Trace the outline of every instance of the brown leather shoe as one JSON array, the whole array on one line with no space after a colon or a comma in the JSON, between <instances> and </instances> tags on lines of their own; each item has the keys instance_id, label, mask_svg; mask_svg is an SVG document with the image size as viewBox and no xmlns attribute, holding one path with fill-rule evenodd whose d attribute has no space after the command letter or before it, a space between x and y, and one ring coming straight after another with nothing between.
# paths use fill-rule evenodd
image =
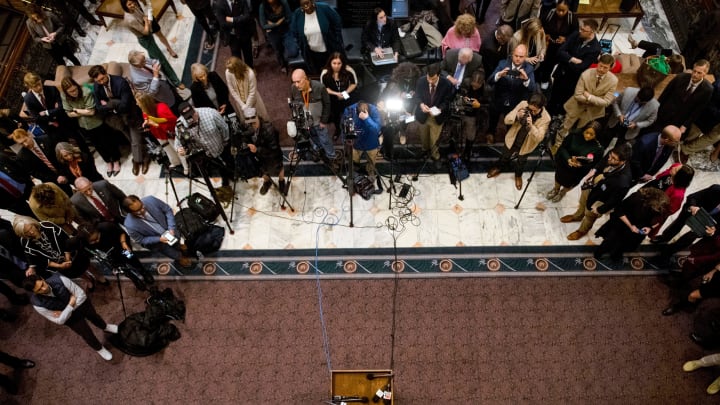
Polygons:
<instances>
[{"instance_id":1,"label":"brown leather shoe","mask_svg":"<svg viewBox=\"0 0 720 405\"><path fill-rule=\"evenodd\" d=\"M571 215L566 215L562 217L561 216L560 221L563 223L581 222L581 218L576 218L575 216Z\"/></svg>"},{"instance_id":2,"label":"brown leather shoe","mask_svg":"<svg viewBox=\"0 0 720 405\"><path fill-rule=\"evenodd\" d=\"M149 166L150 162L148 161L146 161L142 163L142 174L147 174L148 170L149 170Z\"/></svg>"},{"instance_id":3,"label":"brown leather shoe","mask_svg":"<svg viewBox=\"0 0 720 405\"><path fill-rule=\"evenodd\" d=\"M515 176L515 186L517 190L521 190L523 185L522 177L520 176Z\"/></svg>"},{"instance_id":4,"label":"brown leather shoe","mask_svg":"<svg viewBox=\"0 0 720 405\"><path fill-rule=\"evenodd\" d=\"M133 162L132 172L135 176L139 175L140 168L140 164L136 162Z\"/></svg>"},{"instance_id":5,"label":"brown leather shoe","mask_svg":"<svg viewBox=\"0 0 720 405\"><path fill-rule=\"evenodd\" d=\"M586 232L579 231L575 231L573 232L567 236L567 239L572 241L577 240L581 238L586 235Z\"/></svg>"},{"instance_id":6,"label":"brown leather shoe","mask_svg":"<svg viewBox=\"0 0 720 405\"><path fill-rule=\"evenodd\" d=\"M492 178L497 176L500 174L501 170L497 167L493 167L488 171L487 176L488 178Z\"/></svg>"},{"instance_id":7,"label":"brown leather shoe","mask_svg":"<svg viewBox=\"0 0 720 405\"><path fill-rule=\"evenodd\" d=\"M178 264L183 267L188 268L188 267L192 267L193 264L191 258L187 257L180 257L182 258L178 259Z\"/></svg>"}]
</instances>

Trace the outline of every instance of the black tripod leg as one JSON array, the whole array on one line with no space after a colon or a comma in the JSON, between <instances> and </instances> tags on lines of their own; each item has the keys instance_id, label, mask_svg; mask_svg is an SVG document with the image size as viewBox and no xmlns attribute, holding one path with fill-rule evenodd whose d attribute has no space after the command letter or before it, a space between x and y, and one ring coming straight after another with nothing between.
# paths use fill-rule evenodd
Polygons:
<instances>
[{"instance_id":1,"label":"black tripod leg","mask_svg":"<svg viewBox=\"0 0 720 405\"><path fill-rule=\"evenodd\" d=\"M123 292L121 283L120 282L120 272L115 272L121 302L124 316L127 318L127 314L125 305L124 300Z\"/></svg>"},{"instance_id":2,"label":"black tripod leg","mask_svg":"<svg viewBox=\"0 0 720 405\"><path fill-rule=\"evenodd\" d=\"M217 193L215 189L212 185L212 183L205 169L198 162L194 162L194 166L199 172L203 178L212 197L217 207L219 208L220 214L224 221L231 235L235 233L231 226L231 224L227 215L219 200ZM233 200L235 197L233 194Z\"/></svg>"},{"instance_id":3,"label":"black tripod leg","mask_svg":"<svg viewBox=\"0 0 720 405\"><path fill-rule=\"evenodd\" d=\"M517 209L521 203L533 179L536 172L539 167L546 152L546 149L544 145L541 145L540 155L535 166L532 171L530 176L528 179L524 189L517 203L514 208Z\"/></svg>"}]
</instances>

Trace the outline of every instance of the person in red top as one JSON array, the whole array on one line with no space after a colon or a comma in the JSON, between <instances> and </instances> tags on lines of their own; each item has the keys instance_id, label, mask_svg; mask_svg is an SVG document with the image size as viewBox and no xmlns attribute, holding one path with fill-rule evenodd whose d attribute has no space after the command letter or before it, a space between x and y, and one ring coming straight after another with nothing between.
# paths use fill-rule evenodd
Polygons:
<instances>
[{"instance_id":1,"label":"person in red top","mask_svg":"<svg viewBox=\"0 0 720 405\"><path fill-rule=\"evenodd\" d=\"M675 163L666 170L656 175L654 179L642 187L654 187L664 191L670 200L670 208L660 220L660 226L653 228L649 235L650 238L654 237L667 219L671 215L678 211L681 207L685 196L686 190L689 186L694 176L695 170L690 166L679 163Z\"/></svg>"},{"instance_id":2,"label":"person in red top","mask_svg":"<svg viewBox=\"0 0 720 405\"><path fill-rule=\"evenodd\" d=\"M137 103L142 111L144 120L143 127L157 139L170 160L171 166L175 166L182 165L185 173L188 174L188 166L185 158L178 155L174 147L175 129L177 118L166 103L157 102L154 97L149 94L141 94L136 97Z\"/></svg>"}]
</instances>

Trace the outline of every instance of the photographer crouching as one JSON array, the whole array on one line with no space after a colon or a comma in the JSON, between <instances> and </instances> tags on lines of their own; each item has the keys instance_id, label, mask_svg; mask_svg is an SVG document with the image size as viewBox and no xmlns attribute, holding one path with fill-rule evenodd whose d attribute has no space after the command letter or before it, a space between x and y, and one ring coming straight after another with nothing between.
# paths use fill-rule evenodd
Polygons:
<instances>
[{"instance_id":1,"label":"photographer crouching","mask_svg":"<svg viewBox=\"0 0 720 405\"><path fill-rule=\"evenodd\" d=\"M367 155L367 161L366 168L368 176L373 180L373 184L378 183L376 177L377 176L376 165L377 157L380 144L379 138L381 133L381 118L380 113L377 107L364 101L361 101L346 108L343 114L342 120L343 132L345 139L353 140L352 162L359 165L363 154ZM376 194L382 193L382 188L375 189Z\"/></svg>"},{"instance_id":2,"label":"photographer crouching","mask_svg":"<svg viewBox=\"0 0 720 405\"><path fill-rule=\"evenodd\" d=\"M200 107L196 109L186 102L182 102L179 107L180 116L177 122L175 144L179 156L186 156L189 163L197 162L207 173L212 161L220 170L223 188L229 187L233 175L234 161L230 153L229 136L229 129L222 115L216 109ZM201 159L202 155L211 159Z\"/></svg>"},{"instance_id":3,"label":"photographer crouching","mask_svg":"<svg viewBox=\"0 0 720 405\"><path fill-rule=\"evenodd\" d=\"M286 196L288 191L284 175L283 156L279 138L279 131L275 128L271 122L263 122L259 116L245 117L245 124L250 126L250 130L243 132L242 138L242 143L246 145L250 152L254 154L259 162L263 183L260 189L260 194L265 196L272 185L272 181L270 176L278 176L278 188L281 194Z\"/></svg>"},{"instance_id":4,"label":"photographer crouching","mask_svg":"<svg viewBox=\"0 0 720 405\"><path fill-rule=\"evenodd\" d=\"M500 174L501 168L506 166L514 160L515 184L517 190L522 190L522 172L529 156L543 141L551 120L549 113L544 108L546 101L545 96L540 93L534 93L528 101L522 101L511 111L505 117L505 125L511 125L507 133L501 157L489 171L486 177L491 178Z\"/></svg>"}]
</instances>

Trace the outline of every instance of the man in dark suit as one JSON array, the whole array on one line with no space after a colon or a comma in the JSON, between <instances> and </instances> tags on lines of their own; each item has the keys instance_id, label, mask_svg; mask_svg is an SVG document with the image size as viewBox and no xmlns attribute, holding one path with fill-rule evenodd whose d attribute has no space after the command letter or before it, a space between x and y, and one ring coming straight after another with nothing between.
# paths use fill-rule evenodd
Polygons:
<instances>
[{"instance_id":1,"label":"man in dark suit","mask_svg":"<svg viewBox=\"0 0 720 405\"><path fill-rule=\"evenodd\" d=\"M576 84L581 75L592 63L596 62L601 50L599 42L595 36L598 29L598 23L592 19L582 21L578 32L570 34L563 45L559 48L557 56L558 64L553 75L553 82L551 95L548 104L548 110L553 116L564 114L563 104L573 95Z\"/></svg>"},{"instance_id":2,"label":"man in dark suit","mask_svg":"<svg viewBox=\"0 0 720 405\"><path fill-rule=\"evenodd\" d=\"M21 166L13 159L4 152L0 152L0 208L10 211L17 214L33 217L34 216L27 202L33 186L32 180L28 171Z\"/></svg>"},{"instance_id":3,"label":"man in dark suit","mask_svg":"<svg viewBox=\"0 0 720 405\"><path fill-rule=\"evenodd\" d=\"M497 29L482 37L480 52L485 72L490 72L494 71L500 61L505 60L508 56L508 43L513 35L513 30L510 26L505 24L498 27Z\"/></svg>"},{"instance_id":4,"label":"man in dark suit","mask_svg":"<svg viewBox=\"0 0 720 405\"><path fill-rule=\"evenodd\" d=\"M60 93L56 87L43 85L41 77L33 72L27 72L24 77L24 83L28 90L23 99L24 103L23 110L19 115L23 118L28 118L36 122L51 139L55 143L63 141L68 141L71 137L75 142L84 152L89 153L89 150L83 138L79 133L77 120L68 117L63 107L62 100Z\"/></svg>"},{"instance_id":5,"label":"man in dark suit","mask_svg":"<svg viewBox=\"0 0 720 405\"><path fill-rule=\"evenodd\" d=\"M651 240L654 243L667 243L682 230L689 218L696 215L701 208L708 212L718 224L720 221L720 184L715 184L689 195L684 205L676 219L666 227L662 233ZM659 255L651 259L652 263L661 267L668 266L670 257L677 252L688 248L699 236L692 231L688 231L671 243L663 246ZM716 227L706 227L706 233L703 237L713 237L717 231Z\"/></svg>"},{"instance_id":6,"label":"man in dark suit","mask_svg":"<svg viewBox=\"0 0 720 405\"><path fill-rule=\"evenodd\" d=\"M131 142L131 151L133 163L132 173L137 176L142 165L142 173L146 174L149 167L149 159L142 133L140 129L143 121L141 112L137 105L129 84L125 78L108 74L104 67L100 65L95 65L87 72L94 83L93 92L96 111L104 115L107 123L118 130L123 131L125 135Z\"/></svg>"},{"instance_id":7,"label":"man in dark suit","mask_svg":"<svg viewBox=\"0 0 720 405\"><path fill-rule=\"evenodd\" d=\"M655 174L662 168L669 158L676 146L679 142L681 137L680 129L673 125L669 125L665 127L661 133L651 133L643 136L634 144L631 162L633 181L644 183L652 180Z\"/></svg>"},{"instance_id":8,"label":"man in dark suit","mask_svg":"<svg viewBox=\"0 0 720 405\"><path fill-rule=\"evenodd\" d=\"M511 57L500 62L491 75L487 78L487 83L495 87L493 100L490 110L489 132L494 135L500 116L508 113L522 101L527 101L535 89L534 70L533 65L526 61L527 53L527 48L523 43L513 48Z\"/></svg>"},{"instance_id":9,"label":"man in dark suit","mask_svg":"<svg viewBox=\"0 0 720 405\"><path fill-rule=\"evenodd\" d=\"M680 73L675 76L663 91L658 100L660 104L657 119L653 125L649 127L646 133L659 131L667 125L674 125L680 128L683 140L687 137L690 127L698 118L711 99L713 91L712 85L705 77L710 67L710 62L703 59L697 61L693 67L692 73Z\"/></svg>"},{"instance_id":10,"label":"man in dark suit","mask_svg":"<svg viewBox=\"0 0 720 405\"><path fill-rule=\"evenodd\" d=\"M177 261L182 267L188 267L192 265L192 260L184 255L179 241L180 235L177 229L173 213L171 207L167 204L153 196L148 196L141 199L134 195L128 195L123 202L123 207L128 214L124 221L125 228L132 239L149 250L158 252ZM171 234L175 238L168 238L167 233Z\"/></svg>"},{"instance_id":11,"label":"man in dark suit","mask_svg":"<svg viewBox=\"0 0 720 405\"><path fill-rule=\"evenodd\" d=\"M631 171L628 164L631 154L631 146L625 143L613 148L598 166L590 171L586 183L588 187L583 186L578 207L575 213L561 217L561 223L581 222L579 228L567 236L568 241L578 240L589 232L598 218L614 209L624 198L631 186Z\"/></svg>"},{"instance_id":12,"label":"man in dark suit","mask_svg":"<svg viewBox=\"0 0 720 405\"><path fill-rule=\"evenodd\" d=\"M482 57L478 54L474 52L469 48L462 48L460 49L451 49L447 51L445 58L441 61L440 66L441 75L447 79L453 85L455 89L459 89L461 85L470 83L473 73L482 67Z\"/></svg>"},{"instance_id":13,"label":"man in dark suit","mask_svg":"<svg viewBox=\"0 0 720 405\"><path fill-rule=\"evenodd\" d=\"M18 129L13 132L12 137L14 141L23 146L17 154L17 163L31 176L43 182L51 182L56 184L65 192L69 195L73 192L68 183L68 179L59 173L58 168L60 167L55 154L55 144L46 136L42 136L34 138L26 131L22 129Z\"/></svg>"},{"instance_id":14,"label":"man in dark suit","mask_svg":"<svg viewBox=\"0 0 720 405\"><path fill-rule=\"evenodd\" d=\"M126 194L110 182L103 180L92 182L85 177L78 177L75 181L75 187L77 192L72 195L71 201L80 215L86 220L94 224L101 222L114 222L119 224L123 223L125 216L121 209L122 201L126 198Z\"/></svg>"},{"instance_id":15,"label":"man in dark suit","mask_svg":"<svg viewBox=\"0 0 720 405\"><path fill-rule=\"evenodd\" d=\"M419 78L416 84L415 95L418 105L415 111L415 119L420 125L419 133L422 145L423 152L431 157L436 163L438 167L440 156L439 149L436 145L441 133L443 124L449 115L449 104L452 98L454 91L452 84L445 78L440 77L438 65L429 65L427 68L427 75Z\"/></svg>"},{"instance_id":16,"label":"man in dark suit","mask_svg":"<svg viewBox=\"0 0 720 405\"><path fill-rule=\"evenodd\" d=\"M252 41L253 32L256 28L256 24L253 18L252 11L247 1L243 0L218 0L214 2L213 10L221 31L221 36L225 44L229 45L232 56L240 58L250 67L253 68Z\"/></svg>"}]
</instances>

